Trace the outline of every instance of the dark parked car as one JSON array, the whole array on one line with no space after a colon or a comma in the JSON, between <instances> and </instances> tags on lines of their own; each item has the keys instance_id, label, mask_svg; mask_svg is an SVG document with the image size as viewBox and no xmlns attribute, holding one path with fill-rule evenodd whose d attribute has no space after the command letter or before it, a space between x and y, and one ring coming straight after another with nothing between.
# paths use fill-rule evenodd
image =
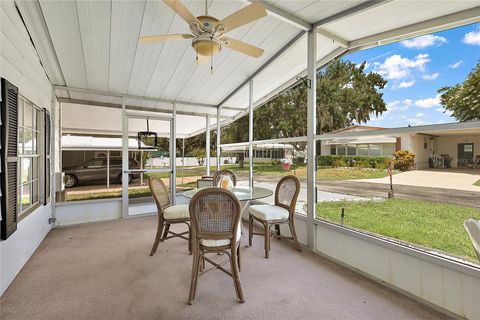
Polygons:
<instances>
[{"instance_id":1,"label":"dark parked car","mask_svg":"<svg viewBox=\"0 0 480 320\"><path fill-rule=\"evenodd\" d=\"M106 183L107 177L107 158L94 158L76 166L64 169L65 173L65 187L70 188L82 184L93 184ZM118 157L110 158L110 182L122 182L122 159ZM129 158L129 169L140 169L140 166L136 160ZM138 178L140 174L129 174L129 183L134 179Z\"/></svg>"}]
</instances>

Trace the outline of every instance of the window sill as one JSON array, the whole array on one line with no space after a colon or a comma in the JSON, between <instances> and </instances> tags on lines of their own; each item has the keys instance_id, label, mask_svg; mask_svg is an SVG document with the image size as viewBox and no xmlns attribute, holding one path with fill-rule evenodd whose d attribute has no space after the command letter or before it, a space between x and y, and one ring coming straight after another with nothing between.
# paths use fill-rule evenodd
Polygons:
<instances>
[{"instance_id":1,"label":"window sill","mask_svg":"<svg viewBox=\"0 0 480 320\"><path fill-rule=\"evenodd\" d=\"M34 211L42 205L40 204L42 203L38 202L31 207L19 215L18 216L18 223L19 223L28 216Z\"/></svg>"}]
</instances>

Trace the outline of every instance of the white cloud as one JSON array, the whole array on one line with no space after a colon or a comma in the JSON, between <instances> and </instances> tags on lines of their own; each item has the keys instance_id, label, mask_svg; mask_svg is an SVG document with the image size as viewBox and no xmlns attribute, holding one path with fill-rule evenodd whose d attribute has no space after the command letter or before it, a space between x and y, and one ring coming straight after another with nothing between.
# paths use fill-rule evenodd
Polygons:
<instances>
[{"instance_id":1,"label":"white cloud","mask_svg":"<svg viewBox=\"0 0 480 320\"><path fill-rule=\"evenodd\" d=\"M423 117L424 115L424 113L418 113L417 112L416 117Z\"/></svg>"},{"instance_id":2,"label":"white cloud","mask_svg":"<svg viewBox=\"0 0 480 320\"><path fill-rule=\"evenodd\" d=\"M447 43L447 39L443 37L434 35L424 35L426 36L422 36L415 38L407 40L401 41L401 45L402 45L407 48L411 48L420 49L432 46L439 46L445 43Z\"/></svg>"},{"instance_id":3,"label":"white cloud","mask_svg":"<svg viewBox=\"0 0 480 320\"><path fill-rule=\"evenodd\" d=\"M467 44L476 45L480 46L480 27L478 27L477 30L466 33L463 39L463 42Z\"/></svg>"},{"instance_id":4,"label":"white cloud","mask_svg":"<svg viewBox=\"0 0 480 320\"><path fill-rule=\"evenodd\" d=\"M394 86L400 88L405 88L412 87L415 83L417 81L413 80L410 80L412 81L405 81L399 82L401 83L397 86Z\"/></svg>"},{"instance_id":5,"label":"white cloud","mask_svg":"<svg viewBox=\"0 0 480 320\"><path fill-rule=\"evenodd\" d=\"M436 79L439 75L439 73L434 73L432 74L426 74L422 75L422 79L427 80L432 80Z\"/></svg>"},{"instance_id":6,"label":"white cloud","mask_svg":"<svg viewBox=\"0 0 480 320\"><path fill-rule=\"evenodd\" d=\"M415 106L423 108L429 108L433 107L440 106L440 94L437 94L436 96L432 98L420 99L415 101Z\"/></svg>"},{"instance_id":7,"label":"white cloud","mask_svg":"<svg viewBox=\"0 0 480 320\"><path fill-rule=\"evenodd\" d=\"M406 106L408 108L413 105L413 100L409 99L404 99L403 102L404 106Z\"/></svg>"},{"instance_id":8,"label":"white cloud","mask_svg":"<svg viewBox=\"0 0 480 320\"><path fill-rule=\"evenodd\" d=\"M453 69L455 69L459 67L463 62L461 59L460 61L458 61L452 64L449 64L449 67Z\"/></svg>"},{"instance_id":9,"label":"white cloud","mask_svg":"<svg viewBox=\"0 0 480 320\"><path fill-rule=\"evenodd\" d=\"M413 101L410 99L404 99L403 101L397 100L396 100L386 103L387 109L388 110L383 113L383 115L386 115L395 111L399 112L403 112L410 108L413 104Z\"/></svg>"},{"instance_id":10,"label":"white cloud","mask_svg":"<svg viewBox=\"0 0 480 320\"><path fill-rule=\"evenodd\" d=\"M393 55L385 59L384 63L374 63L376 73L377 72L389 80L399 80L404 79L412 75L412 71L424 71L427 63L431 61L428 54L419 54L412 59L409 59L400 55Z\"/></svg>"}]
</instances>

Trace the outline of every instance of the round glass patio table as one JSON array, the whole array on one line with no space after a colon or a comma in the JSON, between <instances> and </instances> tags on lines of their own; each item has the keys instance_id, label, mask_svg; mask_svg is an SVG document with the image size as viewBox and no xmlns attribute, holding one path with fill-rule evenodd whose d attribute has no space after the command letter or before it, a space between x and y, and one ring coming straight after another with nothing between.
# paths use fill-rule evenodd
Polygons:
<instances>
[{"instance_id":1,"label":"round glass patio table","mask_svg":"<svg viewBox=\"0 0 480 320\"><path fill-rule=\"evenodd\" d=\"M232 191L239 201L248 201L255 200L268 197L272 195L273 191L266 188L256 187L251 188L247 186L236 186L229 190ZM185 191L183 194L184 196L190 199L199 191L206 188L198 188L191 190Z\"/></svg>"}]
</instances>

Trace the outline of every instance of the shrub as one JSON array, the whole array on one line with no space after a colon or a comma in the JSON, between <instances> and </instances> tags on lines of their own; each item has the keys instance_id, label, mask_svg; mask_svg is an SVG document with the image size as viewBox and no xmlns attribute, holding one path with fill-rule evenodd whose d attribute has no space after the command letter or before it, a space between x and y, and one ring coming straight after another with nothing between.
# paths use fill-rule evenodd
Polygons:
<instances>
[{"instance_id":1,"label":"shrub","mask_svg":"<svg viewBox=\"0 0 480 320\"><path fill-rule=\"evenodd\" d=\"M391 157L375 156L355 156L333 155L321 155L317 157L318 166L323 167L344 167L346 166L360 168L367 168L386 169L388 164L391 160Z\"/></svg>"},{"instance_id":2,"label":"shrub","mask_svg":"<svg viewBox=\"0 0 480 320\"><path fill-rule=\"evenodd\" d=\"M415 161L415 154L409 151L405 150L400 150L394 153L394 165L395 169L402 171L407 171L413 168Z\"/></svg>"}]
</instances>

